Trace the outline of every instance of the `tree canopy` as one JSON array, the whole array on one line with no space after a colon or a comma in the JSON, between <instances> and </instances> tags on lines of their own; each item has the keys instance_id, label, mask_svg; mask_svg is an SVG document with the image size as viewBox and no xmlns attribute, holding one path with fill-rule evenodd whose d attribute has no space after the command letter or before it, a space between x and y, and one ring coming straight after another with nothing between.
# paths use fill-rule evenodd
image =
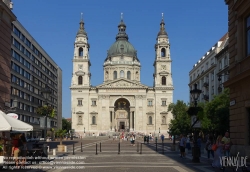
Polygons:
<instances>
[{"instance_id":1,"label":"tree canopy","mask_svg":"<svg viewBox=\"0 0 250 172\"><path fill-rule=\"evenodd\" d=\"M224 89L224 90L221 94L214 96L214 99L206 104L205 107L204 112L206 115L207 120L208 120L206 128L207 130L222 134L224 134L228 129L229 131L229 103L230 105L229 89Z\"/></svg>"},{"instance_id":2,"label":"tree canopy","mask_svg":"<svg viewBox=\"0 0 250 172\"><path fill-rule=\"evenodd\" d=\"M48 115L48 117L53 118L55 117L55 109L51 106L44 105L44 106L37 107L36 109L36 113L40 115L44 116Z\"/></svg>"},{"instance_id":3,"label":"tree canopy","mask_svg":"<svg viewBox=\"0 0 250 172\"><path fill-rule=\"evenodd\" d=\"M168 110L169 111L173 114L173 118L170 123L169 128L170 134L173 135L186 134L192 130L191 125L191 121L190 116L193 115L197 115L198 118L201 122L201 130L204 132L208 132L216 134L223 134L227 131L229 130L229 104L230 100L229 95L229 89L224 89L224 90L221 94L214 96L213 100L209 102L202 103L198 103L198 106L196 107L189 106L183 102L184 101L178 100L175 104L173 103L169 105Z\"/></svg>"},{"instance_id":4,"label":"tree canopy","mask_svg":"<svg viewBox=\"0 0 250 172\"><path fill-rule=\"evenodd\" d=\"M62 129L67 131L68 133L69 131L70 129L71 131L71 121L70 123L67 119L63 118L62 119Z\"/></svg>"},{"instance_id":5,"label":"tree canopy","mask_svg":"<svg viewBox=\"0 0 250 172\"><path fill-rule=\"evenodd\" d=\"M171 135L179 135L183 133L187 134L190 130L191 124L191 119L187 112L188 108L188 105L182 101L178 99L176 104L172 103L168 106L168 112L170 112L173 114L173 118L170 123L169 127L169 131Z\"/></svg>"}]
</instances>

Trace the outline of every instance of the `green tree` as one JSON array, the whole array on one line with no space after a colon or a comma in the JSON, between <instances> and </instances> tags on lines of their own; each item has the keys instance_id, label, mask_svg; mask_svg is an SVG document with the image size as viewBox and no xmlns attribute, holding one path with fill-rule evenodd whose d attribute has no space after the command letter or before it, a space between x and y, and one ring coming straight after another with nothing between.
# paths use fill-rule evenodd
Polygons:
<instances>
[{"instance_id":1,"label":"green tree","mask_svg":"<svg viewBox=\"0 0 250 172\"><path fill-rule=\"evenodd\" d=\"M67 132L66 130L60 129L58 130L57 130L55 134L57 135L55 136L60 138L60 145L62 145L62 140Z\"/></svg>"},{"instance_id":2,"label":"green tree","mask_svg":"<svg viewBox=\"0 0 250 172\"><path fill-rule=\"evenodd\" d=\"M218 134L224 134L228 129L229 131L229 104L230 100L229 93L229 89L224 89L224 91L220 94L213 97L215 98L211 101L207 103L206 103L204 112L206 115L207 120L211 120L208 123L207 129Z\"/></svg>"},{"instance_id":3,"label":"green tree","mask_svg":"<svg viewBox=\"0 0 250 172\"><path fill-rule=\"evenodd\" d=\"M55 117L55 109L51 106L43 105L45 106L41 106L36 108L36 113L42 116L44 116L48 115L48 117L53 118Z\"/></svg>"},{"instance_id":4,"label":"green tree","mask_svg":"<svg viewBox=\"0 0 250 172\"><path fill-rule=\"evenodd\" d=\"M170 112L173 114L173 118L170 122L169 129L170 134L173 135L179 135L183 133L187 133L186 134L190 131L191 119L187 112L188 108L188 105L182 101L181 100L177 100L176 104L172 103L168 106L168 112Z\"/></svg>"},{"instance_id":5,"label":"green tree","mask_svg":"<svg viewBox=\"0 0 250 172\"><path fill-rule=\"evenodd\" d=\"M62 129L67 131L68 133L69 131L70 129L71 131L71 122L70 122L64 118L62 118Z\"/></svg>"}]
</instances>

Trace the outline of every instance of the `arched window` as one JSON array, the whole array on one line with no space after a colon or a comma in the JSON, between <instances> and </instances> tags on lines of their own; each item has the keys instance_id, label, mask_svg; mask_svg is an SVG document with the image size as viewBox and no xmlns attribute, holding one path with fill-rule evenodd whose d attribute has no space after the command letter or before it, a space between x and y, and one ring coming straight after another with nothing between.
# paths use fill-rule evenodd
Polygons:
<instances>
[{"instance_id":1,"label":"arched window","mask_svg":"<svg viewBox=\"0 0 250 172\"><path fill-rule=\"evenodd\" d=\"M166 52L165 48L162 48L161 51L161 57L166 57Z\"/></svg>"},{"instance_id":2,"label":"arched window","mask_svg":"<svg viewBox=\"0 0 250 172\"><path fill-rule=\"evenodd\" d=\"M120 77L124 77L124 71L122 69L120 72Z\"/></svg>"},{"instance_id":3,"label":"arched window","mask_svg":"<svg viewBox=\"0 0 250 172\"><path fill-rule=\"evenodd\" d=\"M96 124L96 117L94 116L92 116L92 124Z\"/></svg>"},{"instance_id":4,"label":"arched window","mask_svg":"<svg viewBox=\"0 0 250 172\"><path fill-rule=\"evenodd\" d=\"M79 49L79 56L83 56L83 48L81 46Z\"/></svg>"},{"instance_id":5,"label":"arched window","mask_svg":"<svg viewBox=\"0 0 250 172\"><path fill-rule=\"evenodd\" d=\"M114 70L113 75L114 80L117 79L117 71L115 71Z\"/></svg>"},{"instance_id":6,"label":"arched window","mask_svg":"<svg viewBox=\"0 0 250 172\"><path fill-rule=\"evenodd\" d=\"M131 77L131 72L129 71L127 71L127 79L129 79L130 81Z\"/></svg>"},{"instance_id":7,"label":"arched window","mask_svg":"<svg viewBox=\"0 0 250 172\"><path fill-rule=\"evenodd\" d=\"M83 80L82 76L79 76L78 79L78 85L82 85L82 80Z\"/></svg>"},{"instance_id":8,"label":"arched window","mask_svg":"<svg viewBox=\"0 0 250 172\"><path fill-rule=\"evenodd\" d=\"M162 85L166 85L166 77L164 75L162 78Z\"/></svg>"},{"instance_id":9,"label":"arched window","mask_svg":"<svg viewBox=\"0 0 250 172\"><path fill-rule=\"evenodd\" d=\"M151 126L152 122L152 116L149 116L149 123Z\"/></svg>"}]
</instances>

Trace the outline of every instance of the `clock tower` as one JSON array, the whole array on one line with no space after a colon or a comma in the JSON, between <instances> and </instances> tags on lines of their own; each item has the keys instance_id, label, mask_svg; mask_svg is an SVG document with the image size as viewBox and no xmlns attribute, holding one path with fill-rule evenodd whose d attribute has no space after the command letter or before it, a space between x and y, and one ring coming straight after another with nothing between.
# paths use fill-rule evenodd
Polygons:
<instances>
[{"instance_id":1,"label":"clock tower","mask_svg":"<svg viewBox=\"0 0 250 172\"><path fill-rule=\"evenodd\" d=\"M158 34L156 39L155 50L154 73L153 75L154 79L154 87L172 87L173 85L172 80L171 67L171 63L172 61L170 57L170 45L168 35L165 29L165 24L163 16L163 13L162 15L162 19L160 25L160 30Z\"/></svg>"}]
</instances>

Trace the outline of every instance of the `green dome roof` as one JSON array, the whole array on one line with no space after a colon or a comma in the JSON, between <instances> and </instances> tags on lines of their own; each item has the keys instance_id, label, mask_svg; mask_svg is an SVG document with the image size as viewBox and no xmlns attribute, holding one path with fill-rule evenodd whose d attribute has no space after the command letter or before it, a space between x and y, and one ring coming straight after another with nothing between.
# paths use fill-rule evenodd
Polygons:
<instances>
[{"instance_id":1,"label":"green dome roof","mask_svg":"<svg viewBox=\"0 0 250 172\"><path fill-rule=\"evenodd\" d=\"M128 35L126 33L126 26L122 18L118 26L118 34L116 36L116 42L112 45L108 51L108 57L118 56L122 55L126 56L135 57L137 56L137 52L136 51L132 45L128 40Z\"/></svg>"},{"instance_id":2,"label":"green dome roof","mask_svg":"<svg viewBox=\"0 0 250 172\"><path fill-rule=\"evenodd\" d=\"M124 55L134 57L136 56L136 51L131 43L130 43L125 39L118 39L110 48L108 51L108 55L109 57L114 56Z\"/></svg>"}]
</instances>

